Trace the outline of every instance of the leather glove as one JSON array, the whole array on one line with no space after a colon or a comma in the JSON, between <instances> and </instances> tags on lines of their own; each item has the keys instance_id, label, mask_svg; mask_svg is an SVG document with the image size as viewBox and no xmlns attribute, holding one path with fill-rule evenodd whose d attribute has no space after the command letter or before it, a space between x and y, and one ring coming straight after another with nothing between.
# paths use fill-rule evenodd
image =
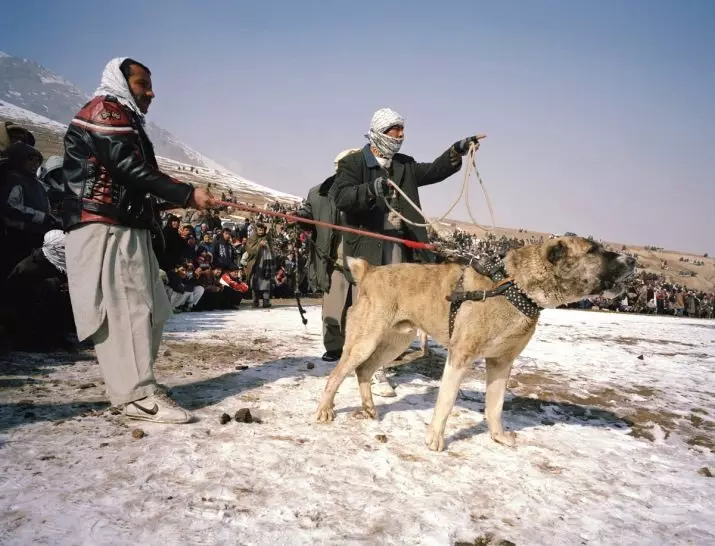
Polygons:
<instances>
[{"instance_id":1,"label":"leather glove","mask_svg":"<svg viewBox=\"0 0 715 546\"><path fill-rule=\"evenodd\" d=\"M472 143L479 147L479 140L485 137L485 135L475 135L473 136L467 137L457 142L453 145L453 149L459 154L463 156L467 153Z\"/></svg>"},{"instance_id":2,"label":"leather glove","mask_svg":"<svg viewBox=\"0 0 715 546\"><path fill-rule=\"evenodd\" d=\"M368 184L368 191L372 197L384 196L383 197L388 195L390 190L390 186L387 178L383 177L378 177L372 182Z\"/></svg>"}]
</instances>

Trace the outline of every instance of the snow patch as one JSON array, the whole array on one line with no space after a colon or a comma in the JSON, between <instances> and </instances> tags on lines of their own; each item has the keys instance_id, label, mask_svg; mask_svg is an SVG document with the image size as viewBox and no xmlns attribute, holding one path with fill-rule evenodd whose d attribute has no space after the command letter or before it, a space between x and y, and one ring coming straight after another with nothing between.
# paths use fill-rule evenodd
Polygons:
<instances>
[{"instance_id":1,"label":"snow patch","mask_svg":"<svg viewBox=\"0 0 715 546\"><path fill-rule=\"evenodd\" d=\"M74 87L70 82L60 76L47 72L39 76L43 84L57 84L66 86L70 87Z\"/></svg>"},{"instance_id":2,"label":"snow patch","mask_svg":"<svg viewBox=\"0 0 715 546\"><path fill-rule=\"evenodd\" d=\"M166 158L157 158L161 170L171 170L179 179L186 178L188 170L192 168L198 171L202 181L208 182L216 186L228 188L241 193L245 196L254 195L259 198L263 198L268 197L282 202L291 203L299 203L302 198L290 194L271 189L248 180L229 171L222 169L198 167Z\"/></svg>"},{"instance_id":3,"label":"snow patch","mask_svg":"<svg viewBox=\"0 0 715 546\"><path fill-rule=\"evenodd\" d=\"M0 117L20 121L25 121L51 129L55 131L64 133L66 130L66 126L50 119L10 103L5 101L0 100Z\"/></svg>"}]
</instances>

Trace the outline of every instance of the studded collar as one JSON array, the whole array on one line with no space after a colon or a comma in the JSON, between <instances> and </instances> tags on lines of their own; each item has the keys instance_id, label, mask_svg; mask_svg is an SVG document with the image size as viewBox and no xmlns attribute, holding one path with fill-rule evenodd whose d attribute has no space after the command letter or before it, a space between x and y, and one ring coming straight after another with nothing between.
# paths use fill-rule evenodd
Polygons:
<instances>
[{"instance_id":1,"label":"studded collar","mask_svg":"<svg viewBox=\"0 0 715 546\"><path fill-rule=\"evenodd\" d=\"M457 314L461 305L465 301L483 301L490 297L503 296L522 313L528 317L534 318L538 316L542 308L526 295L512 278L508 276L502 260L496 260L490 264L486 264L475 261L470 261L469 265L479 273L488 277L498 285L494 289L488 290L464 291L463 283L464 273L463 269L454 291L446 298L451 302L449 318L449 334L451 338Z\"/></svg>"}]
</instances>

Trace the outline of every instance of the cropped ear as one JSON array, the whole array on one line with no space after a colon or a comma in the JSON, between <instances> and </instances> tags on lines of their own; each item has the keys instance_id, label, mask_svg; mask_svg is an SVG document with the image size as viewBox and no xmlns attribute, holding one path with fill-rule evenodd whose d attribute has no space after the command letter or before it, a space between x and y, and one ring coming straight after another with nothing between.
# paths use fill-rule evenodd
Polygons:
<instances>
[{"instance_id":1,"label":"cropped ear","mask_svg":"<svg viewBox=\"0 0 715 546\"><path fill-rule=\"evenodd\" d=\"M547 256L548 261L555 264L565 256L567 249L563 243L564 242L560 241L553 245L548 249Z\"/></svg>"}]
</instances>

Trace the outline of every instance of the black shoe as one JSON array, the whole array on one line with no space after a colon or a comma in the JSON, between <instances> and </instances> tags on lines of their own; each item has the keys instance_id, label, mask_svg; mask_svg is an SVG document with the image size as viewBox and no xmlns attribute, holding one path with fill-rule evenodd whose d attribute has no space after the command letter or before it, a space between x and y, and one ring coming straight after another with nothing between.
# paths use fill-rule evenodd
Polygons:
<instances>
[{"instance_id":1,"label":"black shoe","mask_svg":"<svg viewBox=\"0 0 715 546\"><path fill-rule=\"evenodd\" d=\"M337 350L335 351L328 351L324 353L321 357L323 361L329 362L333 362L337 361L341 358L342 352L342 350Z\"/></svg>"},{"instance_id":2,"label":"black shoe","mask_svg":"<svg viewBox=\"0 0 715 546\"><path fill-rule=\"evenodd\" d=\"M253 303L253 308L258 308L259 306L259 302L258 300L254 300Z\"/></svg>"},{"instance_id":3,"label":"black shoe","mask_svg":"<svg viewBox=\"0 0 715 546\"><path fill-rule=\"evenodd\" d=\"M262 307L265 308L271 308L272 306L272 304L267 300L263 300Z\"/></svg>"}]
</instances>

